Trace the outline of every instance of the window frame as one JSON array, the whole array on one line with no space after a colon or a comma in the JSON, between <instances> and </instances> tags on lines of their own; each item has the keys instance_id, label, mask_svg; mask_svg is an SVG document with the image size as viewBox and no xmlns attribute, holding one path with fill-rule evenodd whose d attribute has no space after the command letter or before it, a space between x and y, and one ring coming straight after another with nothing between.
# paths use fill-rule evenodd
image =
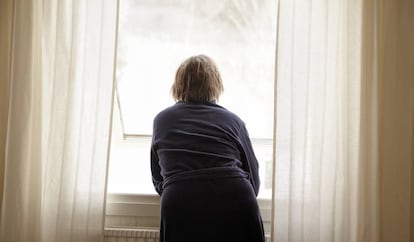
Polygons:
<instances>
[{"instance_id":1,"label":"window frame","mask_svg":"<svg viewBox=\"0 0 414 242\"><path fill-rule=\"evenodd\" d=\"M105 209L104 229L111 228L126 229L130 228L145 229L159 229L160 215L160 196L155 194L139 194L117 193L112 193L106 192ZM274 191L272 191L272 198L257 198L258 203L262 218L267 242L270 241L271 227L273 223L272 220L273 215L272 210L274 205L272 199ZM114 116L115 109L118 109L118 113L121 123L122 138L125 139L133 137L148 137L148 135L142 135L126 134L124 128L122 117L122 113L117 85L115 84L114 89L116 101L113 104L113 111L112 116ZM274 172L275 152L274 144L275 140L273 135L272 139L273 147L273 153L272 158L273 166L272 173ZM119 18L117 21L117 36L116 45L118 44ZM116 46L115 58L117 58L118 46ZM118 19L119 17L119 2L118 4ZM114 74L114 80L117 77ZM117 83L116 79L113 83Z\"/></svg>"}]
</instances>

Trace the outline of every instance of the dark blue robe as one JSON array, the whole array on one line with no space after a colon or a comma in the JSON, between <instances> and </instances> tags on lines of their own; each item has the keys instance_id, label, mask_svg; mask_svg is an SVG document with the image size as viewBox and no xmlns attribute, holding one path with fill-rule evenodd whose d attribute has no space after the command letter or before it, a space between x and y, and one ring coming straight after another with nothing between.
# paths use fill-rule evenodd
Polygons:
<instances>
[{"instance_id":1,"label":"dark blue robe","mask_svg":"<svg viewBox=\"0 0 414 242\"><path fill-rule=\"evenodd\" d=\"M258 164L244 122L235 114L212 102L179 102L161 112L154 118L153 135L151 150L151 165L153 182L156 190L161 196L161 228L160 241L164 242L207 241L218 241L257 242L264 241L264 235L262 222L256 199L260 185L258 173Z\"/></svg>"}]
</instances>

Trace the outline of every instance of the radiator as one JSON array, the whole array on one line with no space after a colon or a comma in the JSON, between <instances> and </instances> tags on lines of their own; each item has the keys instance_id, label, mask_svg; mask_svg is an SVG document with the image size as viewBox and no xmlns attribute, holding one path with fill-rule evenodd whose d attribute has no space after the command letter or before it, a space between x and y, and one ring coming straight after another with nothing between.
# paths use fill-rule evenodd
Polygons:
<instances>
[{"instance_id":1,"label":"radiator","mask_svg":"<svg viewBox=\"0 0 414 242\"><path fill-rule=\"evenodd\" d=\"M104 242L158 242L159 240L159 232L158 230L150 229L139 229L117 228L106 228L104 232Z\"/></svg>"}]
</instances>

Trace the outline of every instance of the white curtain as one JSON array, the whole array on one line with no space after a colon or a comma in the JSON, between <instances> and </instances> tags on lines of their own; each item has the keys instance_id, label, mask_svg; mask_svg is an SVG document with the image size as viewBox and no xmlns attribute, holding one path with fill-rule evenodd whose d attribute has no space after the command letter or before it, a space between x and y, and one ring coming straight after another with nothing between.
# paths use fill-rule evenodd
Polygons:
<instances>
[{"instance_id":1,"label":"white curtain","mask_svg":"<svg viewBox=\"0 0 414 242\"><path fill-rule=\"evenodd\" d=\"M107 0L66 0L52 1L8 0L12 17L8 19L11 32L1 32L9 35L12 43L9 47L7 82L9 86L8 112L7 114L4 181L4 193L1 214L1 241L103 241L104 206L105 196L107 160L112 103L113 71L116 29L117 1Z\"/></svg>"},{"instance_id":2,"label":"white curtain","mask_svg":"<svg viewBox=\"0 0 414 242\"><path fill-rule=\"evenodd\" d=\"M276 101L275 168L274 180L273 241L291 241L340 242L363 241L410 241L412 202L410 196L413 190L412 180L414 179L412 169L414 137L414 69L413 32L408 25L414 22L414 1L362 0L279 0ZM397 209L396 204L403 206Z\"/></svg>"}]
</instances>

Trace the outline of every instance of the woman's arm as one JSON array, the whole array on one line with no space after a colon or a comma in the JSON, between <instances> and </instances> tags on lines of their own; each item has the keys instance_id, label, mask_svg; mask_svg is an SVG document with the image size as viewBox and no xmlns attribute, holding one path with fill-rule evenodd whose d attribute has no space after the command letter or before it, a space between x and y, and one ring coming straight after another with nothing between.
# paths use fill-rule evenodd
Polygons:
<instances>
[{"instance_id":1,"label":"woman's arm","mask_svg":"<svg viewBox=\"0 0 414 242\"><path fill-rule=\"evenodd\" d=\"M249 178L257 197L259 190L260 186L259 169L259 165L252 146L251 141L249 137L248 132L244 124L241 127L240 134L239 136L242 148L241 156L242 160L242 169L247 172L249 173Z\"/></svg>"},{"instance_id":2,"label":"woman's arm","mask_svg":"<svg viewBox=\"0 0 414 242\"><path fill-rule=\"evenodd\" d=\"M152 179L155 189L160 196L161 196L163 189L163 178L160 173L161 172L161 168L159 165L159 161L158 156L152 145L151 150L151 165Z\"/></svg>"}]
</instances>

